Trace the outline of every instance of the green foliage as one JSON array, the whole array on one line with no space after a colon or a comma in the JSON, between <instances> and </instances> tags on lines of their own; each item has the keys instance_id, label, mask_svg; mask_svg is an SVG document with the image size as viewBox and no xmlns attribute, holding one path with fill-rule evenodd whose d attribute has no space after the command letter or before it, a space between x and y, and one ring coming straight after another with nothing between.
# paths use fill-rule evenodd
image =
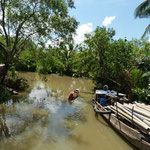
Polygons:
<instances>
[{"instance_id":1,"label":"green foliage","mask_svg":"<svg viewBox=\"0 0 150 150\"><path fill-rule=\"evenodd\" d=\"M18 74L15 68L15 66L11 66L8 72L8 76L15 79L16 77L17 79Z\"/></svg>"},{"instance_id":2,"label":"green foliage","mask_svg":"<svg viewBox=\"0 0 150 150\"><path fill-rule=\"evenodd\" d=\"M36 63L36 68L37 72L44 74L53 73L58 73L62 72L63 68L63 64L62 63L56 55L57 55L57 51L52 49L45 51L41 49L40 50L38 54L38 59Z\"/></svg>"},{"instance_id":3,"label":"green foliage","mask_svg":"<svg viewBox=\"0 0 150 150\"><path fill-rule=\"evenodd\" d=\"M112 44L112 48L111 53L112 51L110 58L112 61L115 68L114 71L115 69L116 73L124 70L127 69L131 68L132 62L134 57L133 52L133 46L132 41L127 41L126 39L124 40L120 39L118 40L113 42Z\"/></svg>"},{"instance_id":4,"label":"green foliage","mask_svg":"<svg viewBox=\"0 0 150 150\"><path fill-rule=\"evenodd\" d=\"M112 37L115 35L115 31L112 29L107 29L103 27L97 27L94 33L86 35L85 45L86 44L87 44L88 50L91 53L95 53L93 54L97 57L93 58L94 59L96 58L94 66L91 68L95 69L93 71L94 73L92 75L94 81L96 81L96 83L100 82L100 80L102 81L105 76L107 78L109 75L109 67L108 63L111 61L108 61L108 58L111 54L110 48L111 46L111 42L113 41Z\"/></svg>"},{"instance_id":5,"label":"green foliage","mask_svg":"<svg viewBox=\"0 0 150 150\"><path fill-rule=\"evenodd\" d=\"M24 0L11 0L3 1L1 0L0 7L1 15L2 17L0 27L1 25L1 30L0 35L3 39L0 44L0 51L3 53L0 56L0 61L5 61L5 70L0 78L0 83L3 83L5 77L9 69L12 65L15 59L19 58L18 69L21 69L20 64L23 66L23 70L29 70L35 71L35 66L33 58L29 53L22 54L22 58L19 57L21 53L26 47L29 43L29 41L34 41L38 44L43 46L48 40L56 39L58 38L65 39L67 38L72 39L72 35L77 27L78 23L74 18L69 16L67 9L74 8L74 1L72 0L63 1L63 0L42 1ZM26 59L26 62L21 61ZM2 49L3 46L3 51Z\"/></svg>"},{"instance_id":6,"label":"green foliage","mask_svg":"<svg viewBox=\"0 0 150 150\"><path fill-rule=\"evenodd\" d=\"M110 88L127 94L131 99L134 98L139 98L137 94L136 95L133 89L146 89L144 90L145 96L144 94L146 101L147 100L147 96L146 95L148 90L147 89L149 81L149 74L146 72L149 71L150 66L149 65L149 60L150 55L149 50L149 43L145 41L128 41L125 39L113 40L113 36L115 32L111 29L102 28L98 27L94 32L95 33L86 35L86 38L85 42L87 46L85 46L86 48L78 55L81 55L82 53L83 62L87 59L86 65L84 65L84 70L89 64L90 66L88 69L88 73L93 80L96 84L96 85L103 84L108 84ZM84 54L86 54L86 57L83 55ZM142 91L141 94L139 95L142 95Z\"/></svg>"},{"instance_id":7,"label":"green foliage","mask_svg":"<svg viewBox=\"0 0 150 150\"><path fill-rule=\"evenodd\" d=\"M37 50L38 50L36 45L32 42L31 41L29 42L28 40L28 44L25 46L25 50L21 53L20 57L15 57L14 61L16 68L16 70L23 71L29 71L33 72L36 71L36 67L37 53L38 53Z\"/></svg>"},{"instance_id":8,"label":"green foliage","mask_svg":"<svg viewBox=\"0 0 150 150\"><path fill-rule=\"evenodd\" d=\"M112 29L107 29L103 27L97 27L93 34L86 34L86 39L83 44L79 45L74 45L73 41L69 38L64 39L64 41L59 41L55 47L43 48L45 47L38 47L32 42L28 41L29 45L26 45L25 50L18 59L16 56L14 62L17 70L32 71L36 71L40 73L45 74L56 73L62 75L67 75L77 77L88 77L92 79L96 85L104 84L108 84L110 89L116 90L127 94L131 100L142 100L148 104L148 91L149 93L148 86L150 82L149 78L150 60L150 54L149 49L150 45L147 41L139 40L128 41L125 39L114 40L113 37L116 32ZM11 71L13 74L13 69Z\"/></svg>"},{"instance_id":9,"label":"green foliage","mask_svg":"<svg viewBox=\"0 0 150 150\"><path fill-rule=\"evenodd\" d=\"M132 84L134 88L138 83L141 78L142 72L141 71L137 69L133 69L132 71L131 69L130 76L131 84Z\"/></svg>"},{"instance_id":10,"label":"green foliage","mask_svg":"<svg viewBox=\"0 0 150 150\"><path fill-rule=\"evenodd\" d=\"M143 102L147 104L150 104L150 87L147 89L143 89L145 88L141 89L137 87L133 89L132 88L133 95L133 99L139 101Z\"/></svg>"},{"instance_id":11,"label":"green foliage","mask_svg":"<svg viewBox=\"0 0 150 150\"><path fill-rule=\"evenodd\" d=\"M5 58L6 58L8 54L6 50L4 43L3 45L4 41L4 37L0 36L0 63L4 64L5 62Z\"/></svg>"},{"instance_id":12,"label":"green foliage","mask_svg":"<svg viewBox=\"0 0 150 150\"><path fill-rule=\"evenodd\" d=\"M28 82L26 79L21 78L17 77L16 79L11 78L7 78L5 81L5 85L8 87L18 91L22 91L29 87Z\"/></svg>"},{"instance_id":13,"label":"green foliage","mask_svg":"<svg viewBox=\"0 0 150 150\"><path fill-rule=\"evenodd\" d=\"M79 49L77 54L75 55L74 56L72 60L73 62L73 76L80 77L92 77L91 71L92 72L94 72L96 64L94 63L96 63L95 58L96 60L96 56L95 53L86 48L82 47L79 48L81 49Z\"/></svg>"},{"instance_id":14,"label":"green foliage","mask_svg":"<svg viewBox=\"0 0 150 150\"><path fill-rule=\"evenodd\" d=\"M56 0L58 1L53 0L49 2L50 1L38 1L28 0L28 2L25 0L8 0L6 1L1 3L1 9L5 8L5 12L7 9L6 20L6 24L9 23L10 25L9 27L11 31L15 36L16 34L16 27L18 32L19 36L23 35L25 36L21 38L25 40L27 36L32 35L36 33L35 39L41 39L45 36L50 36L50 34L54 29L55 31L54 33L58 34L60 36L65 36L69 32L73 32L76 27L77 23L75 19L70 17L68 14L68 8L73 8L74 4L72 0L63 1L61 0ZM61 28L60 26L61 23Z\"/></svg>"},{"instance_id":15,"label":"green foliage","mask_svg":"<svg viewBox=\"0 0 150 150\"><path fill-rule=\"evenodd\" d=\"M50 73L52 73L52 62L53 64L51 55L48 54L50 53L45 52L41 51L43 52L40 52L39 58L37 62L37 72L45 74Z\"/></svg>"},{"instance_id":16,"label":"green foliage","mask_svg":"<svg viewBox=\"0 0 150 150\"><path fill-rule=\"evenodd\" d=\"M150 14L150 10L149 12L150 8L150 4L149 0L146 0L143 2L136 8L135 13L135 17L144 18L149 18ZM146 34L150 32L150 25L148 25L143 35L142 34L142 38L144 38Z\"/></svg>"},{"instance_id":17,"label":"green foliage","mask_svg":"<svg viewBox=\"0 0 150 150\"><path fill-rule=\"evenodd\" d=\"M9 99L11 95L10 92L6 89L8 88L6 88L1 85L0 86L0 102L2 102L6 100L8 100L8 97Z\"/></svg>"},{"instance_id":18,"label":"green foliage","mask_svg":"<svg viewBox=\"0 0 150 150\"><path fill-rule=\"evenodd\" d=\"M97 27L93 33L85 35L86 39L83 44L79 45L74 44L72 36L76 29L78 24L76 20L68 15L68 9L74 8L74 0L69 0L65 1L61 0L44 1L22 0L8 0L6 1L1 1L0 5L0 9L2 13L1 28L2 32L0 32L0 63L5 63L5 69L0 78L0 83L2 83L7 73L14 79L7 78L6 83L8 87L18 90L22 90L28 87L27 81L23 79L18 79L16 71L36 71L43 74L56 73L62 75L67 75L77 77L90 77L96 85L103 84L108 84L111 89L118 90L122 92L126 92L131 98L140 100L149 103L150 65L150 43L143 40L136 40L128 41L125 39L114 40L115 31L113 29L102 27ZM135 16L141 18L149 16L149 1L146 0L136 9ZM45 45L48 40L55 41L53 47L45 48ZM146 29L146 30L143 36L150 31L150 24ZM3 88L5 94L3 97L8 93Z\"/></svg>"}]
</instances>

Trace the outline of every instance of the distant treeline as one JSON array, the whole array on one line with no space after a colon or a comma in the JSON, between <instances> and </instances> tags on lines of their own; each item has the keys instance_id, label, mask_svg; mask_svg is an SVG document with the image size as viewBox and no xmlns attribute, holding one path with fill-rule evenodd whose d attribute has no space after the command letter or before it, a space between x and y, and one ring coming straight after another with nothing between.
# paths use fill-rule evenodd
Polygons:
<instances>
[{"instance_id":1,"label":"distant treeline","mask_svg":"<svg viewBox=\"0 0 150 150\"><path fill-rule=\"evenodd\" d=\"M13 62L13 64L10 70L25 71L38 72L44 74L48 74L55 73L61 75L67 75L75 77L87 77L92 79L97 87L106 84L112 89L125 93L133 100L139 100L150 104L150 43L145 40L136 40L129 41L125 39L121 39L117 40L114 39L115 31L112 29L107 29L103 27L97 27L94 33L89 34L85 35L86 39L81 45L77 45L72 42L61 41L56 45L50 46L46 48L44 47L38 47L34 42L30 41L26 44L23 51L20 56L16 56ZM0 58L1 63L3 63L3 55L1 55Z\"/></svg>"}]
</instances>

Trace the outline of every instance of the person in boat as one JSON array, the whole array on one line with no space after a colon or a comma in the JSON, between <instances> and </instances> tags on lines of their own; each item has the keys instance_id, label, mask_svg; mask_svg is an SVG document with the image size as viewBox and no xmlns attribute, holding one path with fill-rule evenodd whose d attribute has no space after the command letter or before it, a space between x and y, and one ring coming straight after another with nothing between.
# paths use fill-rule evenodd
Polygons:
<instances>
[{"instance_id":1,"label":"person in boat","mask_svg":"<svg viewBox=\"0 0 150 150\"><path fill-rule=\"evenodd\" d=\"M109 87L108 89L108 85L104 85L103 88L103 90L108 91Z\"/></svg>"},{"instance_id":2,"label":"person in boat","mask_svg":"<svg viewBox=\"0 0 150 150\"><path fill-rule=\"evenodd\" d=\"M77 89L75 90L69 94L68 100L73 100L77 98L79 94L79 89Z\"/></svg>"},{"instance_id":3,"label":"person in boat","mask_svg":"<svg viewBox=\"0 0 150 150\"><path fill-rule=\"evenodd\" d=\"M100 97L99 102L104 108L106 106L109 105L110 99L109 97L106 97L106 94L104 97ZM103 88L104 91L108 91L109 87L108 89L108 85L104 85Z\"/></svg>"}]
</instances>

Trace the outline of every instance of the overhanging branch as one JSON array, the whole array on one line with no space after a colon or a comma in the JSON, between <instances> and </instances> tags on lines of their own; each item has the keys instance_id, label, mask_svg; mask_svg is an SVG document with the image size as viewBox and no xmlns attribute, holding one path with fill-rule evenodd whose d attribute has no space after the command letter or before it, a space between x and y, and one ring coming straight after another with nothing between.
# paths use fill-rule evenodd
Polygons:
<instances>
[{"instance_id":1,"label":"overhanging branch","mask_svg":"<svg viewBox=\"0 0 150 150\"><path fill-rule=\"evenodd\" d=\"M106 77L100 77L102 78L110 81L116 84L120 87L121 87L121 84L114 80Z\"/></svg>"},{"instance_id":2,"label":"overhanging branch","mask_svg":"<svg viewBox=\"0 0 150 150\"><path fill-rule=\"evenodd\" d=\"M22 52L24 45L25 47L25 44L30 37L31 36L35 34L37 32L32 32L34 33L31 33L22 41L18 47L17 46L13 55L14 57L16 53L18 55ZM17 53L17 51L18 51L18 52Z\"/></svg>"}]
</instances>

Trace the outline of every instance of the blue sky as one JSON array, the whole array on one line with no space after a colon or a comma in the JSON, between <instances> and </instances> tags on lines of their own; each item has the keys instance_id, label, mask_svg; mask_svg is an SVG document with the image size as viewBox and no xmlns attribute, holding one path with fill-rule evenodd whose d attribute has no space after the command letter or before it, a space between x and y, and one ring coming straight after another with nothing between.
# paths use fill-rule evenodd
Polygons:
<instances>
[{"instance_id":1,"label":"blue sky","mask_svg":"<svg viewBox=\"0 0 150 150\"><path fill-rule=\"evenodd\" d=\"M144 1L145 0L75 0L75 5L76 9L74 9L70 10L70 15L76 18L77 21L80 22L79 26L77 30L77 35L75 38L76 42L79 43L83 41L84 37L84 33L88 33L94 31L97 26L105 26L108 28L113 28L116 32L115 39L124 38L128 38L126 39L131 40L134 38L140 39L146 27L149 23L149 19L138 19L140 18L135 19L134 14L135 9L138 5Z\"/></svg>"}]
</instances>

